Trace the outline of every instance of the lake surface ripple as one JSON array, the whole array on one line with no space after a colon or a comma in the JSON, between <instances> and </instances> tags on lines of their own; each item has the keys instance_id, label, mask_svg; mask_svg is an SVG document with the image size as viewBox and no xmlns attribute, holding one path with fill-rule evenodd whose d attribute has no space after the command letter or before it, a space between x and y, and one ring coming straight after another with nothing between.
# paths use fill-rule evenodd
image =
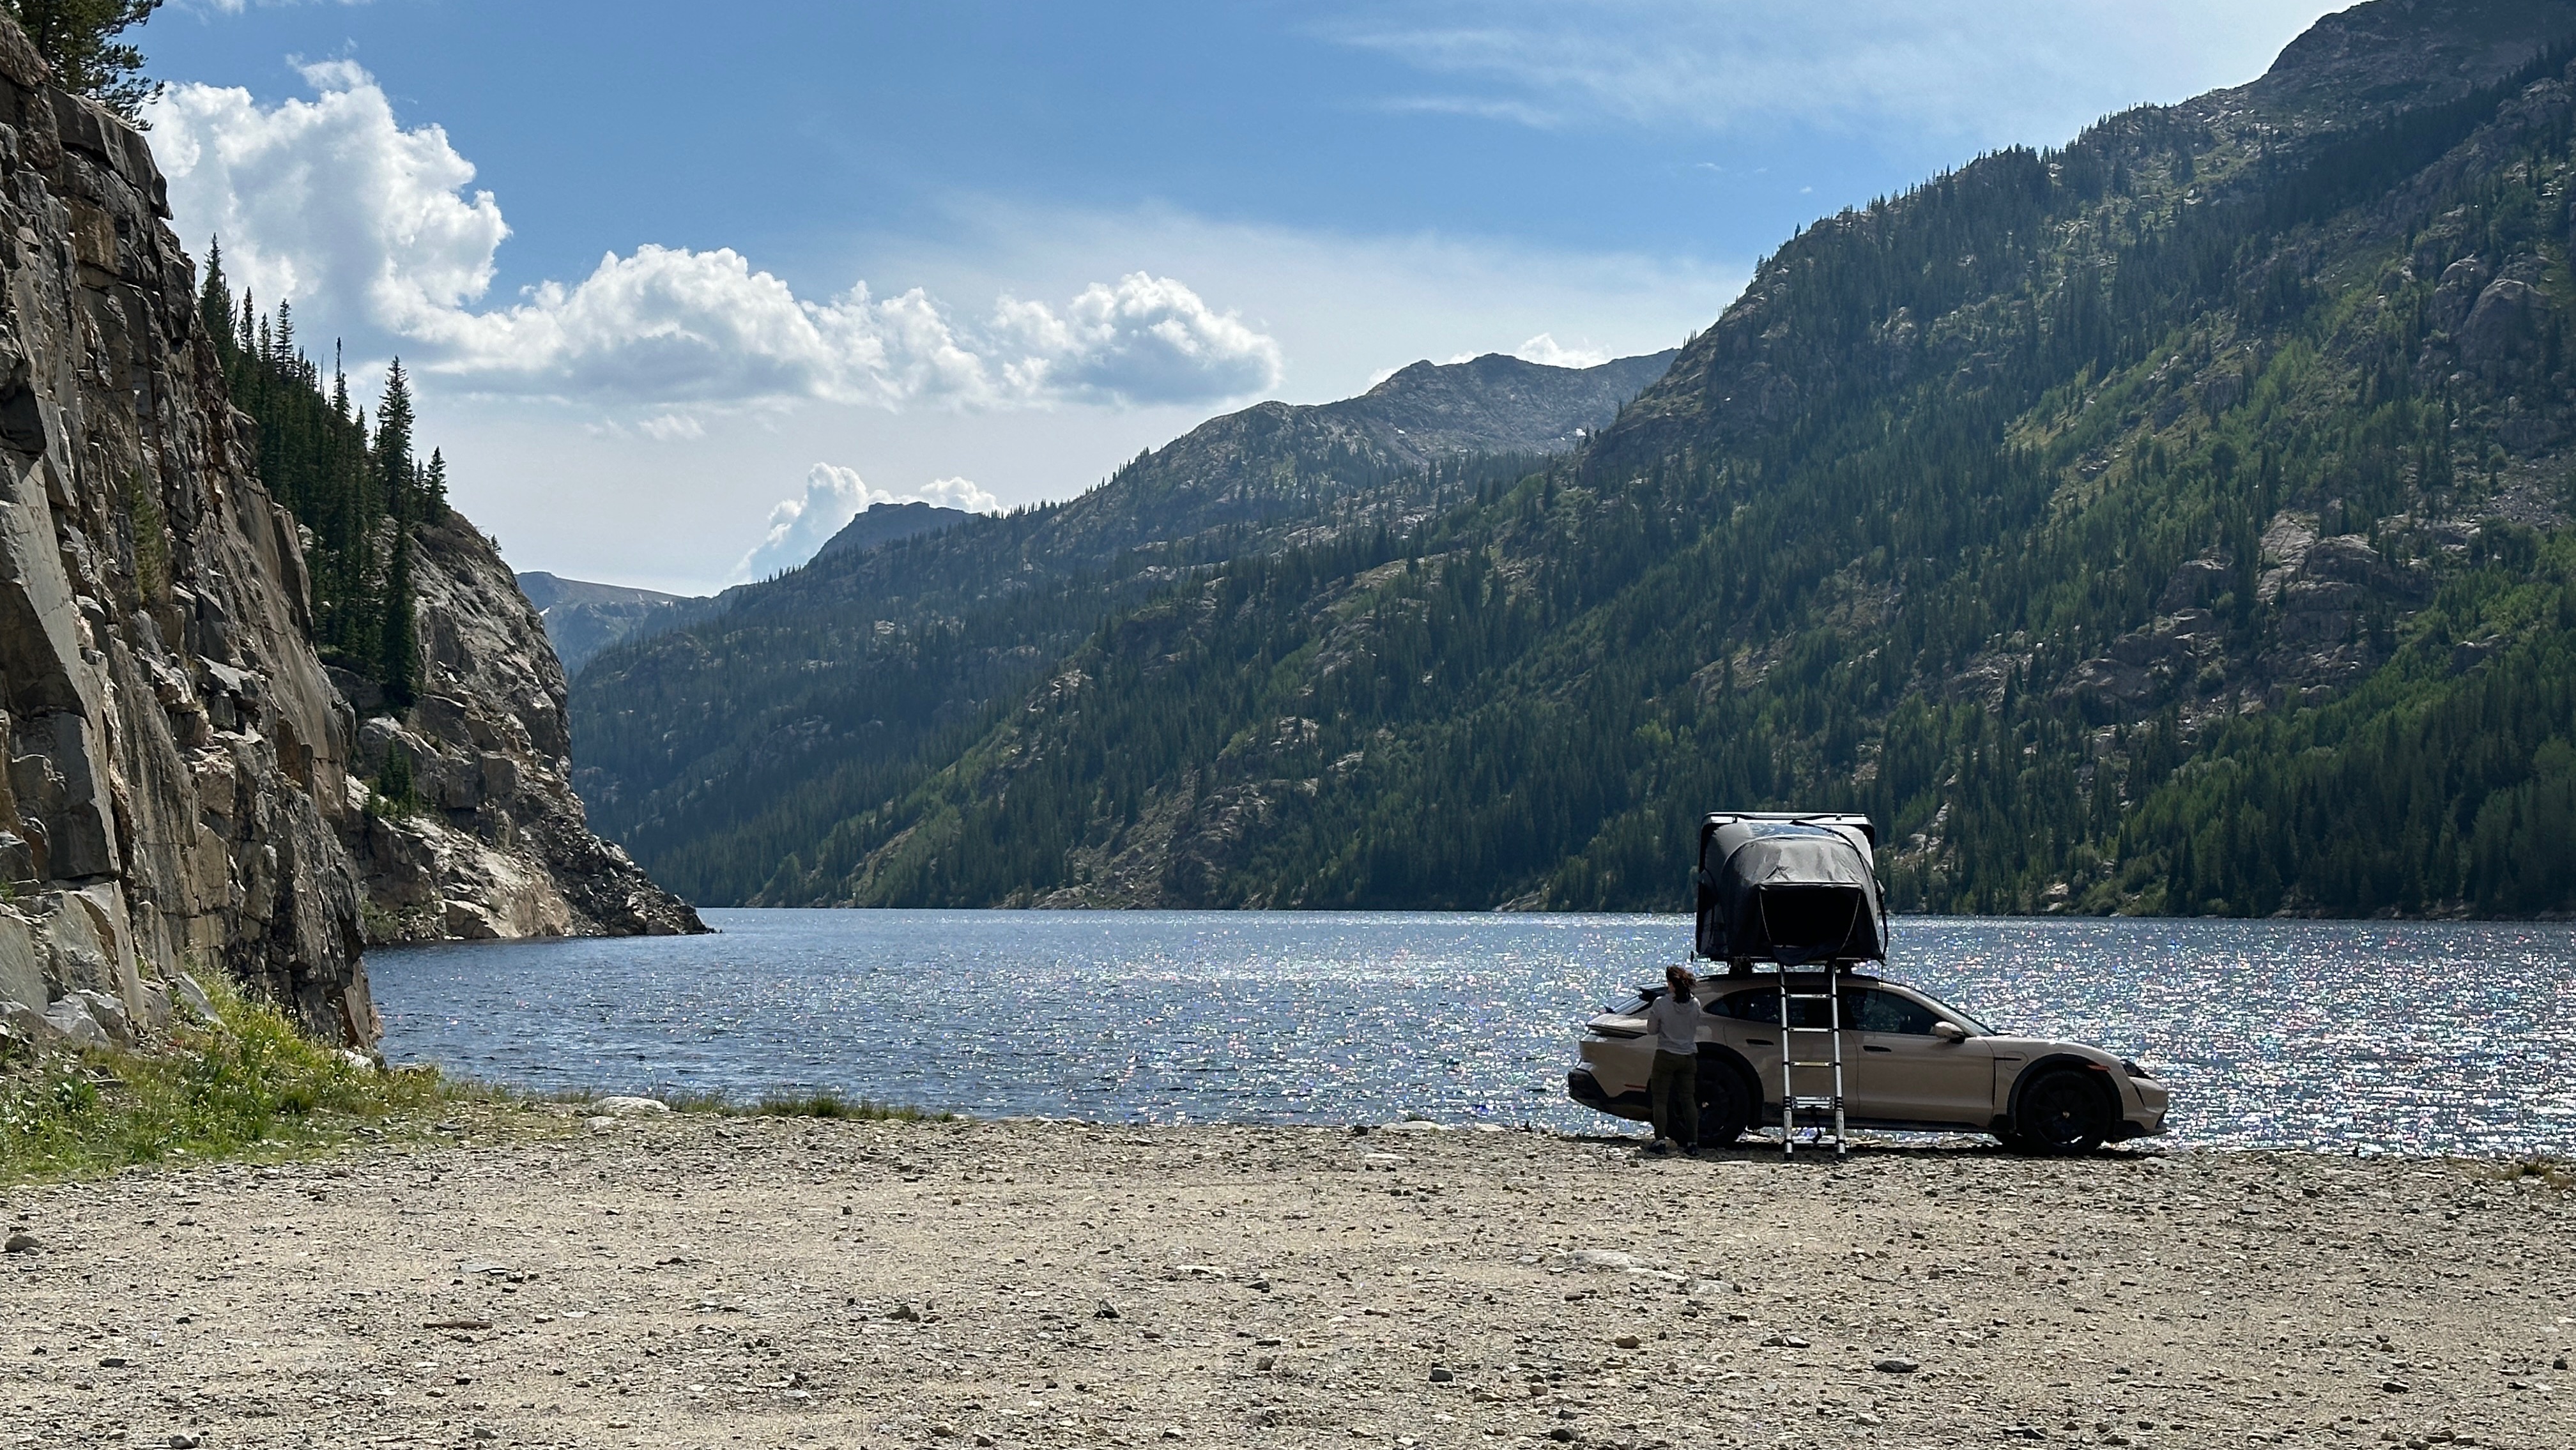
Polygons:
<instances>
[{"instance_id":1,"label":"lake surface ripple","mask_svg":"<svg viewBox=\"0 0 2576 1450\"><path fill-rule=\"evenodd\" d=\"M1683 917L1588 915L714 910L718 936L447 945L378 952L369 961L390 1057L528 1087L715 1092L738 1098L805 1089L965 1112L1147 1122L1357 1123L1402 1118L1624 1131L1562 1097L1582 1019L1686 952L1690 925ZM2079 1038L2137 1058L2175 1086L2172 1143L2417 1153L2564 1153L2576 1147L2576 929L2559 925L1899 918L1889 971L2007 1030Z\"/></svg>"}]
</instances>

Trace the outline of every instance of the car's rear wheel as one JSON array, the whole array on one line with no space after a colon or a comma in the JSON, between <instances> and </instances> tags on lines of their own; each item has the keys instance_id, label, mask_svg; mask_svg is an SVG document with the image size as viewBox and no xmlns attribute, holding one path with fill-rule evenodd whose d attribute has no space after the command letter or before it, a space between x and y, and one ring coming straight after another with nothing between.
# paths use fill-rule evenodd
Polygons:
<instances>
[{"instance_id":1,"label":"car's rear wheel","mask_svg":"<svg viewBox=\"0 0 2576 1450\"><path fill-rule=\"evenodd\" d=\"M2090 1152L2102 1145L2111 1127L2111 1108L2091 1073L2071 1067L2047 1071L2023 1090L2005 1143L2021 1152L2048 1155L2070 1155Z\"/></svg>"},{"instance_id":2,"label":"car's rear wheel","mask_svg":"<svg viewBox=\"0 0 2576 1450\"><path fill-rule=\"evenodd\" d=\"M1699 1101L1698 1146L1702 1149L1725 1148L1737 1142L1749 1126L1752 1109L1740 1075L1724 1062L1703 1058L1699 1065L1697 1086Z\"/></svg>"}]
</instances>

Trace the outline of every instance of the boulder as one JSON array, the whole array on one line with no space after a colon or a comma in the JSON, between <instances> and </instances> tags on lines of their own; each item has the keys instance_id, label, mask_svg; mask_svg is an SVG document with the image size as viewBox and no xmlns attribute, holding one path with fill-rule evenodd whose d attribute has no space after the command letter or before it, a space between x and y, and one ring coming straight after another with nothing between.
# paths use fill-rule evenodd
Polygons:
<instances>
[{"instance_id":1,"label":"boulder","mask_svg":"<svg viewBox=\"0 0 2576 1450\"><path fill-rule=\"evenodd\" d=\"M2534 332L2534 320L2540 316L2546 301L2539 291L2528 283L2514 278L2500 278L2482 291L2458 333L2458 351L2463 363L2475 366L2501 362L2518 353Z\"/></svg>"},{"instance_id":2,"label":"boulder","mask_svg":"<svg viewBox=\"0 0 2576 1450\"><path fill-rule=\"evenodd\" d=\"M104 1048L112 1045L108 1033L92 1013L89 1002L84 997L70 996L50 1004L43 1017L51 1035L77 1048L97 1047Z\"/></svg>"}]
</instances>

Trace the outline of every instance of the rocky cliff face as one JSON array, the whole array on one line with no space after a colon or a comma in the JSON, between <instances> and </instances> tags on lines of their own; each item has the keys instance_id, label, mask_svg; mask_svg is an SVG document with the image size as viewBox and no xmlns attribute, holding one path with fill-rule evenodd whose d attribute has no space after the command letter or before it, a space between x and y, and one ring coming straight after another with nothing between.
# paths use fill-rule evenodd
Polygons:
<instances>
[{"instance_id":1,"label":"rocky cliff face","mask_svg":"<svg viewBox=\"0 0 2576 1450\"><path fill-rule=\"evenodd\" d=\"M366 937L372 942L568 935L670 934L708 930L689 906L653 884L621 849L591 834L571 785L565 678L539 615L488 538L453 514L416 534L414 564L423 678L418 699L408 711L390 711L372 683L338 670L332 674L357 713L357 760L374 781L349 780L346 839L367 887ZM386 802L378 789L394 756L413 783L418 802Z\"/></svg>"},{"instance_id":2,"label":"rocky cliff face","mask_svg":"<svg viewBox=\"0 0 2576 1450\"><path fill-rule=\"evenodd\" d=\"M161 179L141 138L90 104L55 88L21 31L0 21L0 708L9 764L0 794L0 1000L123 1024L167 1011L163 983L190 969L219 968L295 1009L312 1027L358 1043L377 1030L360 959L359 884L332 826L350 791L346 716L306 640L304 569L294 522L256 483L246 420L231 409L193 307L193 271L168 226Z\"/></svg>"},{"instance_id":3,"label":"rocky cliff face","mask_svg":"<svg viewBox=\"0 0 2576 1450\"><path fill-rule=\"evenodd\" d=\"M423 530L417 545L423 698L397 719L364 681L325 670L310 645L309 586L297 523L257 482L254 425L228 403L217 358L197 319L194 270L168 226L162 181L141 135L55 86L20 30L0 19L0 742L0 1034L128 1039L197 991L186 974L214 969L287 1006L318 1034L362 1046L379 1032L360 953L366 941L705 930L692 912L589 831L569 787L563 677L537 618L490 543L460 519ZM388 810L373 783L393 754L409 766L421 804Z\"/></svg>"}]
</instances>

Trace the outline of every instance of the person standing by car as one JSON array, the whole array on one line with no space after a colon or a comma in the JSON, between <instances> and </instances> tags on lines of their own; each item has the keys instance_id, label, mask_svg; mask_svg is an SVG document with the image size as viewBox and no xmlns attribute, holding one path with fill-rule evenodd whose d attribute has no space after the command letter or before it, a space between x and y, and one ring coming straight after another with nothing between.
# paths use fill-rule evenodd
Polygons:
<instances>
[{"instance_id":1,"label":"person standing by car","mask_svg":"<svg viewBox=\"0 0 2576 1450\"><path fill-rule=\"evenodd\" d=\"M1699 1110L1696 1082L1698 1040L1704 1014L1694 998L1696 979L1688 969L1676 964L1666 969L1667 990L1644 1015L1657 1040L1649 1081L1650 1106L1655 1137L1648 1151L1668 1152L1677 1147L1685 1154L1696 1154Z\"/></svg>"}]
</instances>

